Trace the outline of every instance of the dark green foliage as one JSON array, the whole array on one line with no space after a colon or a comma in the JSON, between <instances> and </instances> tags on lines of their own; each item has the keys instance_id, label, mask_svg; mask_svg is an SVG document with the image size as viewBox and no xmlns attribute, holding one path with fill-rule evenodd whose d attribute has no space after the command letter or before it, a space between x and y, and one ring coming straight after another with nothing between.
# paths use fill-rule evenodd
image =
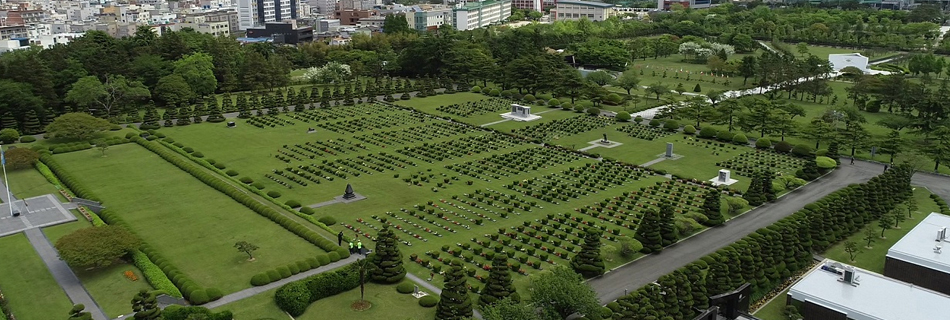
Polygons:
<instances>
[{"instance_id":1,"label":"dark green foliage","mask_svg":"<svg viewBox=\"0 0 950 320\"><path fill-rule=\"evenodd\" d=\"M266 272L262 273L260 273L253 276L250 281L253 286L259 286L267 284L271 282Z\"/></svg>"},{"instance_id":2,"label":"dark green foliage","mask_svg":"<svg viewBox=\"0 0 950 320\"><path fill-rule=\"evenodd\" d=\"M791 144L785 141L780 141L774 145L774 150L780 153L789 153L792 149L793 148Z\"/></svg>"},{"instance_id":3,"label":"dark green foliage","mask_svg":"<svg viewBox=\"0 0 950 320\"><path fill-rule=\"evenodd\" d=\"M467 286L467 276L462 268L456 260L446 271L444 279L444 285L437 308L436 315L436 320L457 320L464 319L473 315L472 303Z\"/></svg>"},{"instance_id":4,"label":"dark green foliage","mask_svg":"<svg viewBox=\"0 0 950 320\"><path fill-rule=\"evenodd\" d=\"M824 156L826 156L835 160L835 161L839 161L840 156L839 151L839 143L836 141L832 141L829 145L827 151Z\"/></svg>"},{"instance_id":5,"label":"dark green foliage","mask_svg":"<svg viewBox=\"0 0 950 320\"><path fill-rule=\"evenodd\" d=\"M281 193L277 191L269 191L268 190L267 195L272 198L277 198L281 197Z\"/></svg>"},{"instance_id":6,"label":"dark green foliage","mask_svg":"<svg viewBox=\"0 0 950 320\"><path fill-rule=\"evenodd\" d=\"M137 294L136 294L132 300L132 310L135 312L134 319L154 320L161 317L161 311L158 307L156 299L154 295L143 289Z\"/></svg>"},{"instance_id":7,"label":"dark green foliage","mask_svg":"<svg viewBox=\"0 0 950 320\"><path fill-rule=\"evenodd\" d=\"M772 183L775 176L775 173L771 171L764 171L759 178L761 180L760 184L762 189L762 193L765 197L765 201L772 202L776 200L777 196L775 192L772 188Z\"/></svg>"},{"instance_id":8,"label":"dark green foliage","mask_svg":"<svg viewBox=\"0 0 950 320\"><path fill-rule=\"evenodd\" d=\"M678 239L677 230L674 223L674 209L672 205L664 201L660 206L659 212L660 216L660 231L662 239L662 244L664 247L674 244Z\"/></svg>"},{"instance_id":9,"label":"dark green foliage","mask_svg":"<svg viewBox=\"0 0 950 320\"><path fill-rule=\"evenodd\" d=\"M700 138L704 138L709 139L715 138L718 133L717 129L714 128L710 126L705 126L700 130L698 135Z\"/></svg>"},{"instance_id":10,"label":"dark green foliage","mask_svg":"<svg viewBox=\"0 0 950 320\"><path fill-rule=\"evenodd\" d=\"M292 315L293 316L298 316L304 313L311 302L311 293L306 282L302 281L295 281L280 287L275 294L275 301L279 308Z\"/></svg>"},{"instance_id":11,"label":"dark green foliage","mask_svg":"<svg viewBox=\"0 0 950 320\"><path fill-rule=\"evenodd\" d=\"M377 236L375 252L369 257L372 267L369 273L371 281L378 283L395 283L400 281L405 277L406 271L403 265L402 255L398 247L398 242L394 233L387 226L383 226Z\"/></svg>"},{"instance_id":12,"label":"dark green foliage","mask_svg":"<svg viewBox=\"0 0 950 320\"><path fill-rule=\"evenodd\" d=\"M574 270L583 276L588 278L602 275L605 271L605 266L600 252L601 246L601 240L602 230L595 228L587 228L584 237L584 241L581 246L581 251L571 259L571 265Z\"/></svg>"},{"instance_id":13,"label":"dark green foliage","mask_svg":"<svg viewBox=\"0 0 950 320\"><path fill-rule=\"evenodd\" d=\"M640 252L647 253L661 252L663 247L660 227L661 221L659 212L652 210L645 210L644 215L640 222L635 234L635 239L641 242L643 246Z\"/></svg>"},{"instance_id":14,"label":"dark green foliage","mask_svg":"<svg viewBox=\"0 0 950 320\"><path fill-rule=\"evenodd\" d=\"M72 320L92 320L92 316L89 312L85 312L85 306L82 304L75 304L69 312L70 317L67 319ZM5 313L3 316L5 317Z\"/></svg>"},{"instance_id":15,"label":"dark green foliage","mask_svg":"<svg viewBox=\"0 0 950 320\"><path fill-rule=\"evenodd\" d=\"M206 308L197 306L185 307L177 305L172 305L163 309L162 316L162 320L191 320L195 319L208 320L230 320L234 318L230 311L224 311L215 313Z\"/></svg>"},{"instance_id":16,"label":"dark green foliage","mask_svg":"<svg viewBox=\"0 0 950 320\"><path fill-rule=\"evenodd\" d=\"M314 209L309 207L302 207L300 210L300 212L307 215L311 215L314 213Z\"/></svg>"},{"instance_id":17,"label":"dark green foliage","mask_svg":"<svg viewBox=\"0 0 950 320\"><path fill-rule=\"evenodd\" d=\"M805 165L800 171L796 172L796 176L804 180L809 181L813 180L817 178L821 175L817 162L815 158L809 158L805 163Z\"/></svg>"},{"instance_id":18,"label":"dark green foliage","mask_svg":"<svg viewBox=\"0 0 950 320\"><path fill-rule=\"evenodd\" d=\"M702 207L704 215L707 217L706 225L711 226L715 226L720 225L724 222L724 218L721 213L721 191L717 188L710 188L704 198L704 202Z\"/></svg>"},{"instance_id":19,"label":"dark green foliage","mask_svg":"<svg viewBox=\"0 0 950 320\"><path fill-rule=\"evenodd\" d=\"M753 207L759 206L767 201L766 197L763 193L763 189L766 187L770 187L771 185L766 186L762 184L763 181L760 177L762 173L758 171L753 177L747 190L743 195L743 199L749 202L749 205Z\"/></svg>"},{"instance_id":20,"label":"dark green foliage","mask_svg":"<svg viewBox=\"0 0 950 320\"><path fill-rule=\"evenodd\" d=\"M767 138L761 138L757 140L756 139L755 147L761 149L767 149L772 147L772 145L771 141Z\"/></svg>"},{"instance_id":21,"label":"dark green foliage","mask_svg":"<svg viewBox=\"0 0 950 320\"><path fill-rule=\"evenodd\" d=\"M508 259L506 255L498 254L492 258L492 263L487 284L479 297L479 302L481 306L489 305L509 297L516 300L520 300L513 285L509 268L507 263Z\"/></svg>"},{"instance_id":22,"label":"dark green foliage","mask_svg":"<svg viewBox=\"0 0 950 320\"><path fill-rule=\"evenodd\" d=\"M436 297L431 295L427 295L419 299L419 305L426 308L430 308L435 306L439 303L439 299Z\"/></svg>"},{"instance_id":23,"label":"dark green foliage","mask_svg":"<svg viewBox=\"0 0 950 320\"><path fill-rule=\"evenodd\" d=\"M812 158L813 156L813 150L810 146L802 144L801 145L797 145L793 147L792 152L793 155L803 158Z\"/></svg>"},{"instance_id":24,"label":"dark green foliage","mask_svg":"<svg viewBox=\"0 0 950 320\"><path fill-rule=\"evenodd\" d=\"M334 217L329 216L325 216L318 219L319 222L325 224L323 225L331 226L337 223L337 222Z\"/></svg>"},{"instance_id":25,"label":"dark green foliage","mask_svg":"<svg viewBox=\"0 0 950 320\"><path fill-rule=\"evenodd\" d=\"M397 292L404 294L414 293L414 287L413 283L409 282L402 282L404 283L400 283L397 287Z\"/></svg>"},{"instance_id":26,"label":"dark green foliage","mask_svg":"<svg viewBox=\"0 0 950 320\"><path fill-rule=\"evenodd\" d=\"M359 287L359 276L354 264L340 269L329 272L319 274L300 280L289 283L279 288L275 294L275 302L284 311L295 317L301 315L312 302L347 291Z\"/></svg>"},{"instance_id":27,"label":"dark green foliage","mask_svg":"<svg viewBox=\"0 0 950 320\"><path fill-rule=\"evenodd\" d=\"M285 202L286 205L292 208L296 208L294 209L301 207L301 205L299 201L295 200L289 200Z\"/></svg>"}]
</instances>

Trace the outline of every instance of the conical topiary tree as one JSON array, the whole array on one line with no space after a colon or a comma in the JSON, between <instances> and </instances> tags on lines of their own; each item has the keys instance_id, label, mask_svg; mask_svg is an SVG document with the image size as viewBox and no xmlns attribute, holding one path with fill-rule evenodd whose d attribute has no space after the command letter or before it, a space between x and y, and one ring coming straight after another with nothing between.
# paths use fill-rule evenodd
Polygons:
<instances>
[{"instance_id":1,"label":"conical topiary tree","mask_svg":"<svg viewBox=\"0 0 950 320\"><path fill-rule=\"evenodd\" d=\"M645 211L635 234L635 239L641 242L644 247L640 250L644 253L652 253L662 251L662 237L660 233L660 228L659 224L660 217L658 212L653 210Z\"/></svg>"},{"instance_id":2,"label":"conical topiary tree","mask_svg":"<svg viewBox=\"0 0 950 320\"><path fill-rule=\"evenodd\" d=\"M521 301L512 282L511 277L510 270L507 263L508 259L506 254L495 254L492 260L491 268L486 286L479 298L479 302L481 306L489 305L506 298L510 298L515 301Z\"/></svg>"},{"instance_id":3,"label":"conical topiary tree","mask_svg":"<svg viewBox=\"0 0 950 320\"><path fill-rule=\"evenodd\" d=\"M660 230L662 241L662 245L665 247L674 244L678 239L677 230L674 223L674 209L672 205L667 202L665 202L660 205L659 215L660 214Z\"/></svg>"},{"instance_id":4,"label":"conical topiary tree","mask_svg":"<svg viewBox=\"0 0 950 320\"><path fill-rule=\"evenodd\" d=\"M42 132L42 127L38 115L36 111L31 109L26 114L23 124L22 132L27 135L32 134L36 134Z\"/></svg>"},{"instance_id":5,"label":"conical topiary tree","mask_svg":"<svg viewBox=\"0 0 950 320\"><path fill-rule=\"evenodd\" d=\"M134 319L154 320L160 318L161 314L161 309L158 308L156 299L154 295L143 289L131 300L133 312L135 312Z\"/></svg>"},{"instance_id":6,"label":"conical topiary tree","mask_svg":"<svg viewBox=\"0 0 950 320\"><path fill-rule=\"evenodd\" d=\"M761 184L762 180L760 177L761 173L754 174L746 193L743 194L743 198L753 207L758 206L764 203L766 199L762 192L763 188Z\"/></svg>"},{"instance_id":7,"label":"conical topiary tree","mask_svg":"<svg viewBox=\"0 0 950 320\"><path fill-rule=\"evenodd\" d=\"M764 171L760 177L761 181L760 183L762 187L762 193L764 197L766 202L772 202L776 200L777 196L772 186L773 179L775 175L773 171Z\"/></svg>"},{"instance_id":8,"label":"conical topiary tree","mask_svg":"<svg viewBox=\"0 0 950 320\"><path fill-rule=\"evenodd\" d=\"M400 281L406 276L406 271L403 265L403 258L401 253L398 248L398 242L394 233L390 230L388 226L385 226L379 231L376 242L376 250L369 258L373 267L370 273L370 280L379 283L395 283Z\"/></svg>"},{"instance_id":9,"label":"conical topiary tree","mask_svg":"<svg viewBox=\"0 0 950 320\"><path fill-rule=\"evenodd\" d=\"M585 277L593 277L601 275L605 272L605 266L600 252L601 248L601 243L600 238L603 231L595 228L587 228L584 238L584 242L581 246L581 251L571 259L571 267L578 273Z\"/></svg>"},{"instance_id":10,"label":"conical topiary tree","mask_svg":"<svg viewBox=\"0 0 950 320\"><path fill-rule=\"evenodd\" d=\"M721 211L721 191L717 188L711 188L704 197L703 212L707 218L706 225L709 226L714 226L721 225L724 221Z\"/></svg>"},{"instance_id":11,"label":"conical topiary tree","mask_svg":"<svg viewBox=\"0 0 950 320\"><path fill-rule=\"evenodd\" d=\"M435 320L457 320L472 317L473 313L472 304L467 286L467 277L464 270L458 261L454 261L445 274L444 285L437 308Z\"/></svg>"}]
</instances>

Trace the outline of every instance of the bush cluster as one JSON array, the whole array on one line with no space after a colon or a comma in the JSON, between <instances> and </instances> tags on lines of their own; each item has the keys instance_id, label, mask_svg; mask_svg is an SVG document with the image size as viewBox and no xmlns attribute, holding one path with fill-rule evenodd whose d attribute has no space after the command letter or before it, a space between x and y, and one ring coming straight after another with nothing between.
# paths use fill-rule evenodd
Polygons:
<instances>
[{"instance_id":1,"label":"bush cluster","mask_svg":"<svg viewBox=\"0 0 950 320\"><path fill-rule=\"evenodd\" d=\"M329 263L330 261L326 254L324 254L313 258L309 258L292 263L285 266L281 266L274 269L256 274L251 278L250 283L254 286L261 286L289 277L289 276L320 267Z\"/></svg>"},{"instance_id":2,"label":"bush cluster","mask_svg":"<svg viewBox=\"0 0 950 320\"><path fill-rule=\"evenodd\" d=\"M333 217L329 216L325 216L320 218L319 217L318 221L328 226L330 226L336 224L337 221Z\"/></svg>"},{"instance_id":3,"label":"bush cluster","mask_svg":"<svg viewBox=\"0 0 950 320\"><path fill-rule=\"evenodd\" d=\"M295 317L299 316L304 313L307 307L312 303L318 300L328 297L359 287L360 280L357 267L353 264L335 271L318 274L301 280L289 283L279 288L275 294L275 302L282 310Z\"/></svg>"},{"instance_id":4,"label":"bush cluster","mask_svg":"<svg viewBox=\"0 0 950 320\"><path fill-rule=\"evenodd\" d=\"M436 297L431 295L427 295L419 299L419 305L426 308L430 308L436 306L440 300Z\"/></svg>"},{"instance_id":5,"label":"bush cluster","mask_svg":"<svg viewBox=\"0 0 950 320\"><path fill-rule=\"evenodd\" d=\"M294 209L301 207L301 203L299 201L295 200L289 200L285 202L286 205L292 208L296 208Z\"/></svg>"},{"instance_id":6,"label":"bush cluster","mask_svg":"<svg viewBox=\"0 0 950 320\"><path fill-rule=\"evenodd\" d=\"M134 141L184 171L211 187L225 194L255 212L273 221L282 227L328 252L337 251L348 257L348 250L341 248L317 233L290 219L273 209L257 201L248 195L224 181L173 155L159 144L151 143L136 136Z\"/></svg>"},{"instance_id":7,"label":"bush cluster","mask_svg":"<svg viewBox=\"0 0 950 320\"><path fill-rule=\"evenodd\" d=\"M32 136L24 136L19 139L19 141L22 143L28 143L35 142L36 140L36 138Z\"/></svg>"},{"instance_id":8,"label":"bush cluster","mask_svg":"<svg viewBox=\"0 0 950 320\"><path fill-rule=\"evenodd\" d=\"M146 254L139 250L134 250L131 255L135 266L142 272L148 283L161 292L176 297L181 298L182 294L179 290L162 270L159 266L152 262Z\"/></svg>"},{"instance_id":9,"label":"bush cluster","mask_svg":"<svg viewBox=\"0 0 950 320\"><path fill-rule=\"evenodd\" d=\"M397 289L397 292L404 294L406 294L413 293L414 289L414 285L412 283L408 282L403 282L398 285L396 289Z\"/></svg>"}]
</instances>

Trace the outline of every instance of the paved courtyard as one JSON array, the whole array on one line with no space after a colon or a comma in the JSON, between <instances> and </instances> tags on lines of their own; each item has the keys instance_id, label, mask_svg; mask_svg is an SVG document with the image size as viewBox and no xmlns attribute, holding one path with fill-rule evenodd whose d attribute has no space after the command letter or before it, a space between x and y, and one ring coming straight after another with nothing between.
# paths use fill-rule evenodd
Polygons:
<instances>
[{"instance_id":1,"label":"paved courtyard","mask_svg":"<svg viewBox=\"0 0 950 320\"><path fill-rule=\"evenodd\" d=\"M10 214L10 203L4 203L0 204L0 237L16 233L33 228L39 228L77 220L76 217L66 210L55 196L51 194L32 198L24 200L13 200L14 211L20 211L20 217L12 217Z\"/></svg>"}]
</instances>

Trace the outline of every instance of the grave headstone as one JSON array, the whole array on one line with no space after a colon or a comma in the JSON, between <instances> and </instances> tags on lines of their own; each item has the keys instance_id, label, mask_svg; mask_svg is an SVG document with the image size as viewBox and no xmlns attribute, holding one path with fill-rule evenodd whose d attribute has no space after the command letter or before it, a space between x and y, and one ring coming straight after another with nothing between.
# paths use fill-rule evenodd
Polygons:
<instances>
[{"instance_id":1,"label":"grave headstone","mask_svg":"<svg viewBox=\"0 0 950 320\"><path fill-rule=\"evenodd\" d=\"M667 157L668 158L673 157L673 143L667 143L665 157Z\"/></svg>"}]
</instances>

